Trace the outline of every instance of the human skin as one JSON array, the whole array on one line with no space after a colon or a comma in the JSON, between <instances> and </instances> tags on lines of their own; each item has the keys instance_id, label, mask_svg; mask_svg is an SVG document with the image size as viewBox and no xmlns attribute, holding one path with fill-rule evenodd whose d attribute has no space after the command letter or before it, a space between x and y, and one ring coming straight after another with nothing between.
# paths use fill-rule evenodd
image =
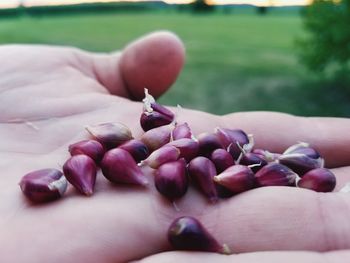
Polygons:
<instances>
[{"instance_id":1,"label":"human skin","mask_svg":"<svg viewBox=\"0 0 350 263\"><path fill-rule=\"evenodd\" d=\"M43 205L36 205L28 201L22 194L18 186L19 179L27 172L48 167L60 168L69 155L67 149L69 144L88 137L84 129L85 125L117 120L130 127L136 138L142 133L138 120L143 107L140 101L145 85L155 97L164 93L175 80L182 67L184 59L184 49L180 40L169 32L157 32L136 41L119 53L107 54L95 54L67 47L59 47L18 45L0 46L0 91L0 253L2 262L85 262L123 262L137 260L148 263L169 262L341 262L350 257L350 193L318 193L303 189L284 187L270 187L255 189L211 205L193 188L178 202L179 212L156 191L152 183L147 188L113 185L99 173L94 194L91 198L80 195L70 186L63 199ZM325 157L327 166L331 167L337 178L336 192L350 180L349 166L350 162L350 120L337 118L303 118L275 112L245 112L219 116L192 110L184 109L178 113L179 122L188 121L195 134L214 129L218 126L242 129L254 135L258 147L278 152L299 141L308 142ZM189 252L167 252L170 248L166 238L166 231L173 219L182 215L188 215L197 217L219 241L227 244L235 254L228 256L207 253Z\"/></svg>"}]
</instances>

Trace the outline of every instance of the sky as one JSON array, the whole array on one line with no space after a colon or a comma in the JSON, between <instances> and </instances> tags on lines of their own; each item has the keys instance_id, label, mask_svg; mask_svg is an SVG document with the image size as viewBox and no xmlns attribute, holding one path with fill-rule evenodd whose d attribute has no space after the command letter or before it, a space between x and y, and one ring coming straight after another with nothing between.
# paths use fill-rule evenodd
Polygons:
<instances>
[{"instance_id":1,"label":"sky","mask_svg":"<svg viewBox=\"0 0 350 263\"><path fill-rule=\"evenodd\" d=\"M25 6L50 5L75 4L82 3L105 2L115 2L115 0L0 0L0 8L8 8L17 7L22 1ZM300 5L305 5L309 4L312 0L206 0L211 4L215 4L219 5L226 4L250 4L258 6L277 6ZM169 3L189 3L194 0L163 0L164 2ZM146 0L126 0L129 1L148 1Z\"/></svg>"}]
</instances>

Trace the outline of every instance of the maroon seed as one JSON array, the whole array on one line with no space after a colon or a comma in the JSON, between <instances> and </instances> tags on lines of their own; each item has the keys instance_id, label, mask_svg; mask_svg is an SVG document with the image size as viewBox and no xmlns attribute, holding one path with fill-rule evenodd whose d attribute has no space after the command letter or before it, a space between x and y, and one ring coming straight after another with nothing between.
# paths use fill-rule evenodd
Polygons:
<instances>
[{"instance_id":1,"label":"maroon seed","mask_svg":"<svg viewBox=\"0 0 350 263\"><path fill-rule=\"evenodd\" d=\"M195 158L190 162L188 166L188 170L190 177L203 194L212 202L216 202L218 199L218 194L213 179L216 174L216 169L212 161L208 158L199 156Z\"/></svg>"},{"instance_id":2,"label":"maroon seed","mask_svg":"<svg viewBox=\"0 0 350 263\"><path fill-rule=\"evenodd\" d=\"M120 183L141 185L144 186L148 184L148 180L147 179L140 168L136 163L130 153L122 149L117 148L111 150L107 152L102 160L101 165L101 169L104 176L110 181L114 183Z\"/></svg>"},{"instance_id":3,"label":"maroon seed","mask_svg":"<svg viewBox=\"0 0 350 263\"><path fill-rule=\"evenodd\" d=\"M250 167L254 173L255 173L260 170L263 166L267 165L267 161L259 155L254 153L250 153L252 152L244 154L243 155L240 161L240 164L248 166L250 166Z\"/></svg>"},{"instance_id":4,"label":"maroon seed","mask_svg":"<svg viewBox=\"0 0 350 263\"><path fill-rule=\"evenodd\" d=\"M299 153L293 153L289 154L284 154L279 157L278 160L281 164L288 166L290 168L300 176L302 176L309 171L310 171L317 168L322 168L324 164L324 160L320 157L316 159L310 157L305 154Z\"/></svg>"},{"instance_id":5,"label":"maroon seed","mask_svg":"<svg viewBox=\"0 0 350 263\"><path fill-rule=\"evenodd\" d=\"M62 172L58 170L54 169L43 169L41 170L33 171L23 176L20 182L19 181L19 185L23 193L27 198L33 202L40 203L45 202L52 201L61 197L65 192L67 188L67 181Z\"/></svg>"},{"instance_id":6,"label":"maroon seed","mask_svg":"<svg viewBox=\"0 0 350 263\"><path fill-rule=\"evenodd\" d=\"M317 168L306 173L297 183L298 187L305 188L313 190L317 192L332 192L334 189L336 185L336 178L334 174L329 170L325 168Z\"/></svg>"},{"instance_id":7,"label":"maroon seed","mask_svg":"<svg viewBox=\"0 0 350 263\"><path fill-rule=\"evenodd\" d=\"M158 127L150 130L146 132L141 136L141 140L147 147L150 151L151 152L161 147L169 142L171 137L171 133L174 127L174 125L173 124L169 124L167 125Z\"/></svg>"},{"instance_id":8,"label":"maroon seed","mask_svg":"<svg viewBox=\"0 0 350 263\"><path fill-rule=\"evenodd\" d=\"M199 143L196 141L192 139L184 138L176 140L175 140L168 143L167 145L171 145L174 146L180 150L180 158L186 158L184 159L188 162L197 156L199 149Z\"/></svg>"},{"instance_id":9,"label":"maroon seed","mask_svg":"<svg viewBox=\"0 0 350 263\"><path fill-rule=\"evenodd\" d=\"M233 165L234 165L234 161L230 153L223 149L217 149L213 151L210 158L211 160L215 165L218 174L219 173L220 173L227 169L229 167Z\"/></svg>"},{"instance_id":10,"label":"maroon seed","mask_svg":"<svg viewBox=\"0 0 350 263\"><path fill-rule=\"evenodd\" d=\"M132 134L129 128L126 126L120 123L116 122L112 123L102 123L100 124L87 126L86 129L92 136L95 140L99 141L106 149L109 149L114 148L120 145L129 140L133 139Z\"/></svg>"},{"instance_id":11,"label":"maroon seed","mask_svg":"<svg viewBox=\"0 0 350 263\"><path fill-rule=\"evenodd\" d=\"M96 165L93 159L86 155L81 154L79 155L75 155L68 159L63 166L63 171L67 180L81 193L88 196L92 195L94 191L97 170Z\"/></svg>"},{"instance_id":12,"label":"maroon seed","mask_svg":"<svg viewBox=\"0 0 350 263\"><path fill-rule=\"evenodd\" d=\"M149 94L147 89L145 89L145 98L143 99L144 105L144 111L141 116L140 120L140 124L144 131L147 131L152 129L158 127L169 124L174 120L174 114L169 110L163 106L155 102L155 99Z\"/></svg>"},{"instance_id":13,"label":"maroon seed","mask_svg":"<svg viewBox=\"0 0 350 263\"><path fill-rule=\"evenodd\" d=\"M178 250L203 251L209 252L213 252L225 254L230 254L230 251L227 245L221 245L204 227L198 220L192 217L185 216L175 219L168 229L168 240L171 245L173 249Z\"/></svg>"},{"instance_id":14,"label":"maroon seed","mask_svg":"<svg viewBox=\"0 0 350 263\"><path fill-rule=\"evenodd\" d=\"M169 145L166 145L154 151L146 160L142 161L142 165L147 165L152 168L156 169L161 165L165 163L174 161L178 160L178 159L180 155L180 150L177 148L173 146Z\"/></svg>"},{"instance_id":15,"label":"maroon seed","mask_svg":"<svg viewBox=\"0 0 350 263\"><path fill-rule=\"evenodd\" d=\"M211 153L215 150L219 148L223 148L223 146L220 141L217 135L213 133L202 133L196 138L198 139L199 147L199 155L203 156L210 157Z\"/></svg>"},{"instance_id":16,"label":"maroon seed","mask_svg":"<svg viewBox=\"0 0 350 263\"><path fill-rule=\"evenodd\" d=\"M235 193L240 193L254 188L255 184L255 181L254 174L250 168L246 166L242 165L233 165L220 174L214 177L214 181L219 184L225 187L231 191Z\"/></svg>"},{"instance_id":17,"label":"maroon seed","mask_svg":"<svg viewBox=\"0 0 350 263\"><path fill-rule=\"evenodd\" d=\"M83 154L88 156L93 159L96 163L99 163L102 159L105 152L104 148L101 143L95 140L85 140L69 145L69 151L71 155L71 156L76 155Z\"/></svg>"},{"instance_id":18,"label":"maroon seed","mask_svg":"<svg viewBox=\"0 0 350 263\"><path fill-rule=\"evenodd\" d=\"M172 133L172 138L173 140L177 140L185 138L187 138L191 139L192 137L192 133L190 128L188 124L185 122L186 123L176 125Z\"/></svg>"},{"instance_id":19,"label":"maroon seed","mask_svg":"<svg viewBox=\"0 0 350 263\"><path fill-rule=\"evenodd\" d=\"M297 176L298 175L291 170L291 169L284 165L277 163L269 163L258 171L255 175L256 180L258 185L261 186L295 186Z\"/></svg>"},{"instance_id":20,"label":"maroon seed","mask_svg":"<svg viewBox=\"0 0 350 263\"><path fill-rule=\"evenodd\" d=\"M146 145L141 141L136 139L132 139L132 140L126 142L118 147L119 148L128 151L137 163L145 159L149 156L149 151Z\"/></svg>"},{"instance_id":21,"label":"maroon seed","mask_svg":"<svg viewBox=\"0 0 350 263\"><path fill-rule=\"evenodd\" d=\"M242 147L250 142L247 134L242 130L237 129L217 128L216 127L215 131L224 148L228 149L234 159L237 160L241 153L241 149L238 145Z\"/></svg>"},{"instance_id":22,"label":"maroon seed","mask_svg":"<svg viewBox=\"0 0 350 263\"><path fill-rule=\"evenodd\" d=\"M157 191L167 198L172 201L181 197L186 193L188 186L188 180L186 170L186 163L184 159L180 159L173 162L166 163L160 166L157 170L155 174L155 184Z\"/></svg>"}]
</instances>

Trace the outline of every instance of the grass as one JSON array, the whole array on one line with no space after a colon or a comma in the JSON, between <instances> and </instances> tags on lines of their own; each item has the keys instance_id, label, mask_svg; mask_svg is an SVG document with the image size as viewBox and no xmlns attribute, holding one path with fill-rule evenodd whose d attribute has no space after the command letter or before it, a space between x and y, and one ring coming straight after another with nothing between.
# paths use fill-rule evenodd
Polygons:
<instances>
[{"instance_id":1,"label":"grass","mask_svg":"<svg viewBox=\"0 0 350 263\"><path fill-rule=\"evenodd\" d=\"M187 49L187 60L184 70L170 91L160 99L162 103L175 105L179 102L182 106L221 114L238 111L263 110L281 111L300 115L339 116L348 116L350 112L350 93L340 85L311 76L297 60L294 44L295 38L303 33L301 21L297 12L272 12L265 16L258 16L251 12L234 12L230 14L219 13L204 15L196 15L182 12L164 11L160 12L132 14L133 13L96 14L36 17L23 16L16 18L4 19L0 21L0 43L41 43L76 46L87 50L107 52L124 47L128 42L141 35L155 30L166 29L177 33L183 40Z\"/></svg>"}]
</instances>

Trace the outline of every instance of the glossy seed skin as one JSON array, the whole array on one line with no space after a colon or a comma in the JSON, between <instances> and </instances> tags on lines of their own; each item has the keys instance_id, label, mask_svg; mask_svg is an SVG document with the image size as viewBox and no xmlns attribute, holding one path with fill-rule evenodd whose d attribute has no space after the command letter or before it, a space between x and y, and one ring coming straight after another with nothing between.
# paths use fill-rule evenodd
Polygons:
<instances>
[{"instance_id":1,"label":"glossy seed skin","mask_svg":"<svg viewBox=\"0 0 350 263\"><path fill-rule=\"evenodd\" d=\"M310 171L305 174L304 175L297 183L298 187L305 188L316 191L317 192L332 192L334 189L336 185L336 178L334 174L328 169L324 168L319 168Z\"/></svg>"},{"instance_id":2,"label":"glossy seed skin","mask_svg":"<svg viewBox=\"0 0 350 263\"><path fill-rule=\"evenodd\" d=\"M172 124L167 124L169 125L162 126L149 130L142 135L140 139L147 147L148 148L150 152L152 152L157 149L170 142L171 135L172 129L173 131L174 125Z\"/></svg>"},{"instance_id":3,"label":"glossy seed skin","mask_svg":"<svg viewBox=\"0 0 350 263\"><path fill-rule=\"evenodd\" d=\"M88 156L93 159L96 163L99 163L102 159L105 152L105 150L101 143L95 140L85 140L69 145L69 151L71 155L71 156L76 155L83 154Z\"/></svg>"},{"instance_id":4,"label":"glossy seed skin","mask_svg":"<svg viewBox=\"0 0 350 263\"><path fill-rule=\"evenodd\" d=\"M216 174L216 170L215 166L211 160L205 157L200 156L195 158L189 163L188 168L188 172L190 177L203 194L207 197L209 201L215 203L218 199L218 194L213 179Z\"/></svg>"},{"instance_id":5,"label":"glossy seed skin","mask_svg":"<svg viewBox=\"0 0 350 263\"><path fill-rule=\"evenodd\" d=\"M258 186L262 187L265 186L295 186L296 182L297 174L294 172L289 168L279 163L269 163L258 171L255 175L256 181Z\"/></svg>"},{"instance_id":6,"label":"glossy seed skin","mask_svg":"<svg viewBox=\"0 0 350 263\"><path fill-rule=\"evenodd\" d=\"M193 136L190 128L187 122L184 123L176 125L172 133L172 138L174 141L177 140L185 138L191 139Z\"/></svg>"},{"instance_id":7,"label":"glossy seed skin","mask_svg":"<svg viewBox=\"0 0 350 263\"><path fill-rule=\"evenodd\" d=\"M237 144L238 144L242 147L250 142L247 134L242 130L238 129L217 128L216 127L215 132L222 144L225 149L229 149L228 150L236 161L241 153L241 151Z\"/></svg>"},{"instance_id":8,"label":"glossy seed skin","mask_svg":"<svg viewBox=\"0 0 350 263\"><path fill-rule=\"evenodd\" d=\"M130 140L133 139L131 131L128 127L121 123L115 122L110 122L106 123L102 123L94 125L90 125L86 127L86 130L90 133L93 138L94 139L98 141L107 149L111 149L117 147L125 142Z\"/></svg>"},{"instance_id":9,"label":"glossy seed skin","mask_svg":"<svg viewBox=\"0 0 350 263\"><path fill-rule=\"evenodd\" d=\"M165 145L170 145L174 146L180 150L180 157L185 159L188 163L190 161L198 155L199 149L199 143L196 141L192 139L187 138L184 138L176 140L170 142L167 144Z\"/></svg>"},{"instance_id":10,"label":"glossy seed skin","mask_svg":"<svg viewBox=\"0 0 350 263\"><path fill-rule=\"evenodd\" d=\"M93 159L86 155L81 154L79 155L75 155L68 159L63 166L63 171L65 176L70 183L82 194L89 196L93 194L96 179L97 169L96 165Z\"/></svg>"},{"instance_id":11,"label":"glossy seed skin","mask_svg":"<svg viewBox=\"0 0 350 263\"><path fill-rule=\"evenodd\" d=\"M219 184L223 186L231 191L236 194L239 193L253 189L255 186L255 179L253 171L248 167L243 165L233 165L221 173L214 177L214 181Z\"/></svg>"},{"instance_id":12,"label":"glossy seed skin","mask_svg":"<svg viewBox=\"0 0 350 263\"><path fill-rule=\"evenodd\" d=\"M257 154L253 153L250 152L243 155L241 159L240 164L247 166L252 166L251 168L254 173L255 173L258 171L267 164L267 162L264 158Z\"/></svg>"},{"instance_id":13,"label":"glossy seed skin","mask_svg":"<svg viewBox=\"0 0 350 263\"><path fill-rule=\"evenodd\" d=\"M19 183L19 185L24 195L30 200L35 203L42 203L52 201L57 199L61 197L65 192L67 188L67 181L62 172L56 169L42 169L40 170L34 171L24 175Z\"/></svg>"},{"instance_id":14,"label":"glossy seed skin","mask_svg":"<svg viewBox=\"0 0 350 263\"><path fill-rule=\"evenodd\" d=\"M220 173L227 169L229 167L235 164L233 158L230 153L223 149L217 149L213 151L210 157L211 160L215 165L217 172L218 173Z\"/></svg>"},{"instance_id":15,"label":"glossy seed skin","mask_svg":"<svg viewBox=\"0 0 350 263\"><path fill-rule=\"evenodd\" d=\"M147 165L152 168L156 169L163 164L169 162L175 161L179 159L180 154L180 150L177 148L171 145L167 144L168 145L163 146L160 148L151 153L151 154L147 159L142 162L142 165Z\"/></svg>"},{"instance_id":16,"label":"glossy seed skin","mask_svg":"<svg viewBox=\"0 0 350 263\"><path fill-rule=\"evenodd\" d=\"M117 148L119 148L128 151L137 163L145 159L149 156L149 152L148 148L141 140L133 139L124 143Z\"/></svg>"},{"instance_id":17,"label":"glossy seed skin","mask_svg":"<svg viewBox=\"0 0 350 263\"><path fill-rule=\"evenodd\" d=\"M140 168L136 163L130 153L122 149L116 148L106 152L101 162L101 169L104 176L110 181L117 184L132 184L144 186L148 185L148 181Z\"/></svg>"},{"instance_id":18,"label":"glossy seed skin","mask_svg":"<svg viewBox=\"0 0 350 263\"><path fill-rule=\"evenodd\" d=\"M162 126L169 124L173 121L174 117L174 114L161 105L157 104L153 103L155 104L152 104L153 111L151 112L143 112L140 119L140 124L143 130L146 131ZM159 111L153 110L156 108L162 111Z\"/></svg>"},{"instance_id":19,"label":"glossy seed skin","mask_svg":"<svg viewBox=\"0 0 350 263\"><path fill-rule=\"evenodd\" d=\"M210 157L213 151L219 148L223 148L223 146L217 135L213 133L202 133L197 136L199 147L199 155L207 157Z\"/></svg>"},{"instance_id":20,"label":"glossy seed skin","mask_svg":"<svg viewBox=\"0 0 350 263\"><path fill-rule=\"evenodd\" d=\"M168 240L170 244L174 250L179 250L202 251L220 253L229 254L230 252L226 245L221 245L205 228L198 220L192 217L186 216L175 219L168 229Z\"/></svg>"},{"instance_id":21,"label":"glossy seed skin","mask_svg":"<svg viewBox=\"0 0 350 263\"><path fill-rule=\"evenodd\" d=\"M154 180L156 188L160 194L172 201L181 197L184 196L188 188L188 181L186 167L186 161L182 158L177 161L166 163L160 166L156 171Z\"/></svg>"}]
</instances>

